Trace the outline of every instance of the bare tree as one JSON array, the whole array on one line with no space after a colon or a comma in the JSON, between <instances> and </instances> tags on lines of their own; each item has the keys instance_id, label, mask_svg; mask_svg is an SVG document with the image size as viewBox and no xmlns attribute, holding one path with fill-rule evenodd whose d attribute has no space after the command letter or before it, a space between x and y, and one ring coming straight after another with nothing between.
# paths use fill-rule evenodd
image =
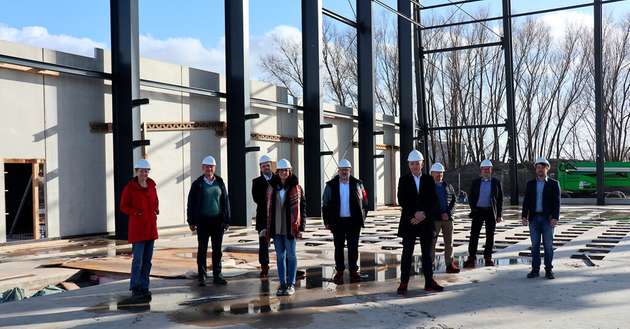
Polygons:
<instances>
[{"instance_id":1,"label":"bare tree","mask_svg":"<svg viewBox=\"0 0 630 329\"><path fill-rule=\"evenodd\" d=\"M561 38L552 37L549 28L541 19L531 18L514 20L513 37L517 157L518 162L528 161L541 155L551 158L593 159L595 134L594 120L593 45L592 29L581 26L568 26ZM506 117L505 78L502 52L501 48L476 48L444 53L431 53L424 56L424 84L429 126L487 125L503 123ZM607 161L630 161L630 53L630 14L616 22L608 17L604 31L604 114L606 130L605 147ZM356 31L352 29L341 29L324 19L322 57L323 85L328 101L347 107L357 107ZM499 127L462 130L433 131L429 134L431 157L439 156L447 166L456 167L488 157L507 161L507 132ZM375 110L387 114L398 115L398 51L396 44L395 18L383 15L375 25ZM301 45L295 41L274 39L272 46L275 51L263 58L261 64L268 80L287 88L292 96L300 97L302 86ZM434 49L495 41L499 34L486 25L475 24L422 31L424 49ZM424 23L430 25L446 18L429 16L424 18ZM488 16L488 10L480 10L475 16L483 18ZM466 18L453 14L445 20Z\"/></svg>"},{"instance_id":2,"label":"bare tree","mask_svg":"<svg viewBox=\"0 0 630 329\"><path fill-rule=\"evenodd\" d=\"M261 65L266 77L267 81L278 84L286 88L291 96L298 97L302 95L303 83L302 58L302 51L301 42L286 38L282 38L276 35L272 39L272 45L273 51L265 55L261 59Z\"/></svg>"}]
</instances>

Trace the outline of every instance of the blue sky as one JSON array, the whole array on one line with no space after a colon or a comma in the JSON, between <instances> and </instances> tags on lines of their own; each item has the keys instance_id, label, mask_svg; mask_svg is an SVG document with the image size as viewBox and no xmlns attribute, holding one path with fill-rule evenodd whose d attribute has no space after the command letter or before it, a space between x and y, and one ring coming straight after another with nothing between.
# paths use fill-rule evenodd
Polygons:
<instances>
[{"instance_id":1,"label":"blue sky","mask_svg":"<svg viewBox=\"0 0 630 329\"><path fill-rule=\"evenodd\" d=\"M219 70L223 60L222 56L224 28L223 10L224 0L140 0L140 20L141 52L146 56ZM109 48L109 0L57 0L53 1L35 0L3 1L0 13L0 39L33 44L39 46L87 54L93 46ZM259 55L264 49L270 35L277 34L299 37L300 17L300 0L250 0L250 45L252 56ZM588 2L583 0L512 0L513 13ZM488 0L464 5L461 7L473 15L482 8L486 8L491 16L501 14L500 0ZM324 7L353 18L354 1L342 0L323 0ZM588 22L593 11L590 7L561 14L562 19L547 19L558 28L562 28L562 24L574 14L578 14L581 20ZM630 0L605 5L605 12L618 16L630 13ZM456 7L451 6L444 9L434 10L427 14L447 18ZM425 5L448 2L450 0L424 0ZM375 15L382 15L383 9L374 3ZM395 7L397 0L381 0ZM189 46L191 51L180 51Z\"/></svg>"}]
</instances>

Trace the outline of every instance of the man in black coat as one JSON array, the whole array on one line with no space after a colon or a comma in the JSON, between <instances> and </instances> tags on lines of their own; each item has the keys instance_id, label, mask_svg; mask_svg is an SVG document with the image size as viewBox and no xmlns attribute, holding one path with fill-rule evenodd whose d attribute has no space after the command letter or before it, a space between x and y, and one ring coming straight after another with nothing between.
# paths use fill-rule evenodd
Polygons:
<instances>
[{"instance_id":1,"label":"man in black coat","mask_svg":"<svg viewBox=\"0 0 630 329\"><path fill-rule=\"evenodd\" d=\"M271 167L271 158L264 154L259 160L260 176L252 180L252 193L253 199L256 204L256 230L259 235L259 262L261 267L260 278L267 278L269 269L269 245L265 236L262 234L264 229L266 228L267 214L266 193L274 174Z\"/></svg>"},{"instance_id":2,"label":"man in black coat","mask_svg":"<svg viewBox=\"0 0 630 329\"><path fill-rule=\"evenodd\" d=\"M554 279L555 276L552 270L553 251L553 239L554 229L558 222L560 213L560 185L557 181L547 176L550 165L548 161L544 158L540 156L535 163L536 175L537 177L527 183L525 195L523 202L522 213L522 221L523 225L529 225L530 236L532 245L531 251L532 257L532 270L526 277L531 278L538 277L541 263L540 254L540 250L541 236L544 248L544 261L546 276L547 279Z\"/></svg>"},{"instance_id":3,"label":"man in black coat","mask_svg":"<svg viewBox=\"0 0 630 329\"><path fill-rule=\"evenodd\" d=\"M347 242L348 254L348 264L350 272L350 283L360 282L361 277L358 272L358 247L361 228L363 227L367 211L367 194L361 181L351 175L352 166L348 160L342 159L338 166L338 175L326 183L323 195L322 214L325 227L333 233L335 250L336 273L332 281L338 285L343 284L343 273L345 269L344 248Z\"/></svg>"},{"instance_id":4,"label":"man in black coat","mask_svg":"<svg viewBox=\"0 0 630 329\"><path fill-rule=\"evenodd\" d=\"M444 289L433 279L432 260L432 246L435 230L434 224L430 217L434 208L438 203L434 181L431 176L421 172L424 159L422 154L416 150L412 150L408 157L408 164L411 172L399 177L397 196L398 202L402 209L398 232L398 236L402 238L403 249L401 263L401 281L397 294L406 294L408 287L414 249L417 238L420 238L422 257L422 269L425 280L425 291L440 291Z\"/></svg>"},{"instance_id":5,"label":"man in black coat","mask_svg":"<svg viewBox=\"0 0 630 329\"><path fill-rule=\"evenodd\" d=\"M215 174L216 162L212 156L208 156L202 160L202 168L203 174L192 183L188 196L187 209L187 221L192 232L197 232L198 246L197 256L198 274L198 282L200 286L204 286L207 275L207 251L209 237L212 244L212 254L213 280L215 284L224 285L228 283L221 274L222 242L224 232L229 228L230 218L230 207L228 195L222 178Z\"/></svg>"},{"instance_id":6,"label":"man in black coat","mask_svg":"<svg viewBox=\"0 0 630 329\"><path fill-rule=\"evenodd\" d=\"M476 265L476 256L481 228L485 223L486 232L484 254L485 266L495 266L492 257L496 224L502 222L502 216L503 194L501 183L498 179L492 177L492 162L489 160L482 160L480 167L480 177L476 179L472 182L468 200L471 210L469 217L472 218L469 247L469 255L464 264L464 268L474 268Z\"/></svg>"}]
</instances>

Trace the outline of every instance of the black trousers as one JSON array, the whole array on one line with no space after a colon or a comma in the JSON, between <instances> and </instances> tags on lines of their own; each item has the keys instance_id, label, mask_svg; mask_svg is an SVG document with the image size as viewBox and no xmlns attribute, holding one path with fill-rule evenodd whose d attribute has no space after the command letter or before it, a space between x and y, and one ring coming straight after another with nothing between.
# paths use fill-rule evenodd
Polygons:
<instances>
[{"instance_id":1,"label":"black trousers","mask_svg":"<svg viewBox=\"0 0 630 329\"><path fill-rule=\"evenodd\" d=\"M333 232L335 251L335 258L336 270L340 272L345 270L345 262L344 247L347 241L348 255L348 265L350 272L354 272L358 271L358 247L361 227L358 223L353 223L351 218L340 218L339 222L334 225L332 232Z\"/></svg>"},{"instance_id":2,"label":"black trousers","mask_svg":"<svg viewBox=\"0 0 630 329\"><path fill-rule=\"evenodd\" d=\"M473 215L470 235L469 250L469 257L476 257L480 232L483 225L485 224L486 233L484 253L484 258L491 258L494 245L494 237L496 225L496 220L492 211L492 209L480 209Z\"/></svg>"},{"instance_id":3,"label":"black trousers","mask_svg":"<svg viewBox=\"0 0 630 329\"><path fill-rule=\"evenodd\" d=\"M205 224L198 226L197 231L198 248L197 255L198 277L199 280L205 280L207 276L207 252L209 239L211 240L212 254L212 262L213 276L216 277L221 273L222 243L224 231L222 222L218 220L213 220Z\"/></svg>"},{"instance_id":4,"label":"black trousers","mask_svg":"<svg viewBox=\"0 0 630 329\"><path fill-rule=\"evenodd\" d=\"M269 265L269 244L265 236L261 237L259 237L259 261L260 265Z\"/></svg>"},{"instance_id":5,"label":"black trousers","mask_svg":"<svg viewBox=\"0 0 630 329\"><path fill-rule=\"evenodd\" d=\"M433 223L429 221L430 222L418 224L419 225L424 225L421 229L419 234L411 234L404 237L402 242L403 246L403 249L401 261L401 283L408 283L410 275L413 257L413 253L418 236L419 235L422 255L421 256L422 270L425 280L425 285L430 284L433 278L432 257L433 242L434 232Z\"/></svg>"}]
</instances>

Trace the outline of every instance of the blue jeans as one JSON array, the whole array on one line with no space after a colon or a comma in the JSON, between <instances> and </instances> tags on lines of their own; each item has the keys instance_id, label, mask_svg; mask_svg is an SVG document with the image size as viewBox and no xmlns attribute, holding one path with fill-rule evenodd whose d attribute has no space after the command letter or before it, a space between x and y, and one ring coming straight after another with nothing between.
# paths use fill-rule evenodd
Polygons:
<instances>
[{"instance_id":1,"label":"blue jeans","mask_svg":"<svg viewBox=\"0 0 630 329\"><path fill-rule=\"evenodd\" d=\"M284 286L288 284L295 285L297 268L296 245L296 239L289 240L286 235L274 235L273 240L274 243L277 261L277 267L280 283Z\"/></svg>"},{"instance_id":2,"label":"blue jeans","mask_svg":"<svg viewBox=\"0 0 630 329\"><path fill-rule=\"evenodd\" d=\"M553 240L554 228L551 226L550 219L542 216L535 216L530 218L529 225L530 235L532 246L531 252L532 258L532 271L538 272L541 266L540 251L541 235L544 248L544 260L545 270L549 272L552 268L553 252Z\"/></svg>"},{"instance_id":3,"label":"blue jeans","mask_svg":"<svg viewBox=\"0 0 630 329\"><path fill-rule=\"evenodd\" d=\"M133 257L131 271L130 290L137 291L148 290L150 279L150 272L152 265L151 261L153 252L154 244L154 240L150 240L146 241L138 242L132 244L132 251Z\"/></svg>"}]
</instances>

